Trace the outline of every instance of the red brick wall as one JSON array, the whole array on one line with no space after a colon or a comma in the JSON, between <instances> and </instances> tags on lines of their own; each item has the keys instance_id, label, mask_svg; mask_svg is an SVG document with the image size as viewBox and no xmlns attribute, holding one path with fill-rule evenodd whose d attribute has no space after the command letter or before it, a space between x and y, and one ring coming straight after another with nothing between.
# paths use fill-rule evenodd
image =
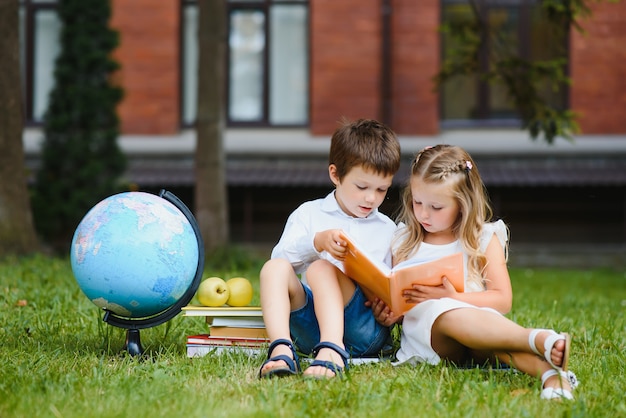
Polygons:
<instances>
[{"instance_id":1,"label":"red brick wall","mask_svg":"<svg viewBox=\"0 0 626 418\"><path fill-rule=\"evenodd\" d=\"M310 131L317 135L328 135L335 129L340 118L382 117L382 29L381 0L315 0L310 3L311 32L310 95ZM178 131L180 124L180 6L178 0L113 0L112 26L120 32L120 46L114 55L122 67L116 78L125 90L125 96L119 107L122 133L127 134L170 134ZM626 1L616 3L592 3L592 18L581 21L587 33L572 32L570 50L570 73L573 81L570 91L571 108L579 114L579 122L584 134L612 134L626 133L626 119L623 115L626 104L626 28L622 21L626 13ZM391 126L397 133L408 135L429 135L438 133L438 94L433 91L432 77L439 67L439 0L393 0L392 4Z\"/></svg>"},{"instance_id":2,"label":"red brick wall","mask_svg":"<svg viewBox=\"0 0 626 418\"><path fill-rule=\"evenodd\" d=\"M362 0L358 1L336 0L316 0L310 2L311 45L310 62L310 130L315 135L329 135L336 129L338 120L343 116L350 119L363 118L380 118L381 45L380 38L381 19L380 14L380 0Z\"/></svg>"},{"instance_id":3,"label":"red brick wall","mask_svg":"<svg viewBox=\"0 0 626 418\"><path fill-rule=\"evenodd\" d=\"M120 45L114 55L122 67L115 79L124 87L125 95L118 110L121 121L121 131L125 134L170 134L178 131L180 124L180 112L179 108L180 96L179 78L180 61L179 57L180 41L180 5L178 0L112 0L112 13L111 26L120 32Z\"/></svg>"},{"instance_id":4,"label":"red brick wall","mask_svg":"<svg viewBox=\"0 0 626 418\"><path fill-rule=\"evenodd\" d=\"M391 100L389 112L391 126L398 134L417 135L429 135L438 133L438 94L434 92L432 79L439 67L439 0L398 0L388 2L392 5L391 24L391 62L383 63L383 45L381 0L317 0L310 3L311 20L311 98L310 125L312 134L328 135L337 127L336 123L343 115L351 119L365 117L381 119L383 115L382 66L388 64L391 72Z\"/></svg>"},{"instance_id":5,"label":"red brick wall","mask_svg":"<svg viewBox=\"0 0 626 418\"><path fill-rule=\"evenodd\" d=\"M587 33L581 34L574 30L571 35L570 58L570 74L572 78L570 93L572 110L580 114L578 121L584 134L626 134L626 26L625 22L626 12L626 2L612 3L606 1L599 3L589 2L593 15L581 22Z\"/></svg>"},{"instance_id":6,"label":"red brick wall","mask_svg":"<svg viewBox=\"0 0 626 418\"><path fill-rule=\"evenodd\" d=\"M391 126L397 134L416 135L432 135L439 133L439 95L434 90L433 77L439 69L440 61L440 38L438 30L440 22L440 7L439 0L396 0L391 2L393 6L392 23L392 72L392 115Z\"/></svg>"}]
</instances>

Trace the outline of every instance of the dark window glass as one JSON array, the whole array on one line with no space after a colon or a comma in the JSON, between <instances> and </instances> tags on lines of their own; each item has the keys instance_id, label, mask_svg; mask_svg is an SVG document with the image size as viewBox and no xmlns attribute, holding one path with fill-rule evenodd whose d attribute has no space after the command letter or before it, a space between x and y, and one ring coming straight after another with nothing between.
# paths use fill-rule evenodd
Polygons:
<instances>
[{"instance_id":1,"label":"dark window glass","mask_svg":"<svg viewBox=\"0 0 626 418\"><path fill-rule=\"evenodd\" d=\"M567 30L549 25L538 1L532 0L487 0L475 2L480 12L480 20L486 24L487 30L497 36L484 36L480 46L478 62L479 68L483 71L489 70L498 56L514 53L527 60L543 60L552 59L564 53L567 39ZM492 83L476 74L456 76L444 83L441 89L441 118L444 126L483 124L502 125L518 123L518 116L505 87L499 83ZM468 0L443 0L442 24L458 24L476 19L472 7ZM567 89L563 86L556 91L546 84L541 90L545 100L558 109L564 109L567 103ZM462 45L443 31L442 37L443 59L450 57Z\"/></svg>"}]
</instances>

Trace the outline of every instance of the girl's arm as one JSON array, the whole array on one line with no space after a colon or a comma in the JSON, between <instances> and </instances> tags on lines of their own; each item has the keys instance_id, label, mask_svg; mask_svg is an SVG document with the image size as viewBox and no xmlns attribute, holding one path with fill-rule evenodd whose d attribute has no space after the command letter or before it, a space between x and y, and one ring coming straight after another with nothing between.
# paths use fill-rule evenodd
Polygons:
<instances>
[{"instance_id":1,"label":"girl's arm","mask_svg":"<svg viewBox=\"0 0 626 418\"><path fill-rule=\"evenodd\" d=\"M512 305L512 289L503 247L494 233L487 247L485 254L488 261L485 271L486 287L486 291L460 293L456 291L452 285L448 282L444 280L444 285L437 287L414 285L412 289L403 291L408 301L418 303L430 299L436 299L448 297L463 301L478 306L492 308L503 314L509 313Z\"/></svg>"},{"instance_id":2,"label":"girl's arm","mask_svg":"<svg viewBox=\"0 0 626 418\"><path fill-rule=\"evenodd\" d=\"M487 290L480 292L474 292L458 294L458 299L479 306L490 307L503 314L507 313L511 310L512 304L512 288L503 247L494 233L485 252L487 259L487 264L484 275L486 280L485 285Z\"/></svg>"}]
</instances>

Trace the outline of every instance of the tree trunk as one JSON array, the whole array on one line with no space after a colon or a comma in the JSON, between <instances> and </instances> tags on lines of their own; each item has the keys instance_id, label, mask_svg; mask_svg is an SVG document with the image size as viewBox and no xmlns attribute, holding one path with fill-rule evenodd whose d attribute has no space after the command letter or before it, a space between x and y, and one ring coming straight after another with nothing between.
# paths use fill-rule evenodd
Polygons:
<instances>
[{"instance_id":1,"label":"tree trunk","mask_svg":"<svg viewBox=\"0 0 626 418\"><path fill-rule=\"evenodd\" d=\"M28 192L22 139L23 123L21 92L18 30L18 0L3 1L0 4L0 62L2 66L0 73L0 217L0 256L11 254L21 255L37 251L37 239L32 218Z\"/></svg>"},{"instance_id":2,"label":"tree trunk","mask_svg":"<svg viewBox=\"0 0 626 418\"><path fill-rule=\"evenodd\" d=\"M224 80L226 29L226 0L199 0L198 4L199 8L198 42L199 50L198 99L196 128L197 132L197 140L195 156L195 213L204 242L206 254L228 244L229 235L228 222L228 209L226 175L226 160L223 145L224 115Z\"/></svg>"}]
</instances>

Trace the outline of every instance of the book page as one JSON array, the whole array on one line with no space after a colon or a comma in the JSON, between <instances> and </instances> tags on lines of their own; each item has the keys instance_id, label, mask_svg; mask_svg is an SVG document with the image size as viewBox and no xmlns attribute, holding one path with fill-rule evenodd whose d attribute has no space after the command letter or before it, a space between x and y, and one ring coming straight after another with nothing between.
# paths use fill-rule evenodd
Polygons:
<instances>
[{"instance_id":1,"label":"book page","mask_svg":"<svg viewBox=\"0 0 626 418\"><path fill-rule=\"evenodd\" d=\"M385 302L395 314L402 315L415 305L409 304L402 295L403 290L409 288L414 284L437 286L441 285L444 275L460 293L464 291L464 260L461 252L428 262L418 262L410 260L400 263L392 269L387 266L382 262L372 257L358 246L351 238L343 233L342 238L347 242L347 250L344 262L344 270L345 274L360 285L366 295L370 300L375 296Z\"/></svg>"},{"instance_id":2,"label":"book page","mask_svg":"<svg viewBox=\"0 0 626 418\"><path fill-rule=\"evenodd\" d=\"M446 277L458 292L464 292L464 265L463 254L460 252L425 263L411 263L410 261L401 263L394 267L391 280L392 311L397 314L403 314L415 305L408 303L402 295L403 290L411 288L413 284L417 284L431 286L440 286L443 282L443 277Z\"/></svg>"},{"instance_id":3,"label":"book page","mask_svg":"<svg viewBox=\"0 0 626 418\"><path fill-rule=\"evenodd\" d=\"M203 316L218 317L222 316L231 317L239 316L244 317L251 317L255 316L262 317L262 310L260 306L230 307L231 306L209 307L201 305L188 305L181 308L185 316Z\"/></svg>"},{"instance_id":4,"label":"book page","mask_svg":"<svg viewBox=\"0 0 626 418\"><path fill-rule=\"evenodd\" d=\"M412 262L408 260L398 264L392 269L395 280L399 285L407 285L406 289L412 284L417 284L433 286L438 286L442 284L442 280L445 275L459 293L464 291L464 279L463 254L459 252L427 262Z\"/></svg>"},{"instance_id":5,"label":"book page","mask_svg":"<svg viewBox=\"0 0 626 418\"><path fill-rule=\"evenodd\" d=\"M217 316L213 317L207 317L207 323L213 326L232 326L237 327L260 328L265 328L263 317L259 316L251 317L228 317Z\"/></svg>"}]
</instances>

